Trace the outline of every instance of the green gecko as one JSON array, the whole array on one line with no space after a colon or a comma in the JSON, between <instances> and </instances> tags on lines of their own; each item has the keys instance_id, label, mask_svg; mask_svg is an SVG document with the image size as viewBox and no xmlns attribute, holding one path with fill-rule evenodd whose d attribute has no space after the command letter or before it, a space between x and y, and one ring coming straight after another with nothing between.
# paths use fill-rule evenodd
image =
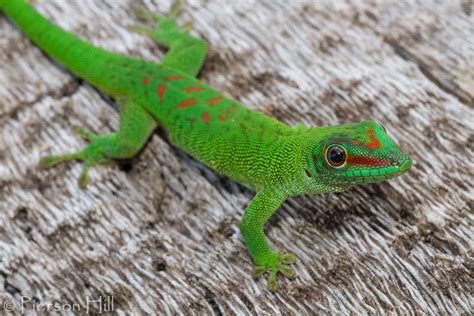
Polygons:
<instances>
[{"instance_id":1,"label":"green gecko","mask_svg":"<svg viewBox=\"0 0 474 316\"><path fill-rule=\"evenodd\" d=\"M208 166L256 192L246 209L240 223L241 233L255 266L252 273L255 278L269 271L268 286L270 290L278 289L277 272L292 278L297 274L290 265L296 263L296 257L289 252L273 250L267 242L263 229L264 224L289 196L343 191L356 184L389 179L406 172L413 162L394 142L379 123L368 119L359 123L309 128L301 124L291 127L277 120L246 107L237 101L225 96L195 78L205 59L207 45L204 41L189 34L190 25L178 26L176 20L180 2L175 2L168 16L160 17L144 11L138 11L141 17L155 20L158 27L136 26L135 30L150 36L159 44L168 48L166 55L157 63L114 53L94 46L50 23L24 0L0 0L0 9L41 49L74 73L113 97L120 103L120 126L118 131L102 135L77 127L76 132L90 142L84 149L76 152L42 158L40 165L48 167L67 160L82 160L85 164L78 181L80 187L86 187L88 170L94 165L108 164L117 159L129 158L135 155L145 143L154 129L159 125L165 130L171 143L188 153Z\"/></svg>"}]
</instances>

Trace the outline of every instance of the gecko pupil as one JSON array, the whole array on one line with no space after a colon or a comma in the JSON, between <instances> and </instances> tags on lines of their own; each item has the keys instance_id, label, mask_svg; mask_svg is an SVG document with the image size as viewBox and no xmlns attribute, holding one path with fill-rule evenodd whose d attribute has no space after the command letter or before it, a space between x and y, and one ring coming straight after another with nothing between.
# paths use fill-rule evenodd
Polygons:
<instances>
[{"instance_id":1,"label":"gecko pupil","mask_svg":"<svg viewBox=\"0 0 474 316\"><path fill-rule=\"evenodd\" d=\"M346 158L346 154L344 149L339 146L335 145L329 148L327 152L327 159L330 165L334 167L340 166L345 163Z\"/></svg>"}]
</instances>

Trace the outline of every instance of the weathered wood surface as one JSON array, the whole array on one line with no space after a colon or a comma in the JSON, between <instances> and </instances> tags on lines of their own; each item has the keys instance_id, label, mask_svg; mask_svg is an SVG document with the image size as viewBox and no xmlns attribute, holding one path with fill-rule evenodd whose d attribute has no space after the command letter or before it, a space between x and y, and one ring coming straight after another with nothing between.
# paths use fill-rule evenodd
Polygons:
<instances>
[{"instance_id":1,"label":"weathered wood surface","mask_svg":"<svg viewBox=\"0 0 474 316\"><path fill-rule=\"evenodd\" d=\"M239 218L253 193L218 175L170 145L159 133L155 134L139 157L133 160L131 170L96 168L91 171L91 186L80 191L75 183L82 165L73 162L46 171L36 168L41 155L78 149L85 143L71 133L71 125L82 125L101 133L117 128L118 114L97 92L50 61L2 16L0 25L0 302L11 300L19 304L22 296L35 298L40 305L54 302L87 305L87 298L114 296L114 310L121 313L196 314L293 314L371 312L466 314L474 311L473 172L474 83L472 3L453 1L411 3L348 1L221 1L191 1L185 6L181 21L194 20L195 32L207 40L212 48L200 78L223 92L289 124L304 122L311 126L360 121L369 117L380 121L416 162L408 174L388 182L356 187L344 193L288 199L266 229L273 245L296 252L299 278L280 282L283 288L277 295L267 291L264 281L250 278L251 263L238 230ZM132 1L33 1L34 5L53 21L101 47L154 60L163 54L152 41L127 30L127 26L138 22L131 14ZM150 9L165 13L170 3L147 3Z\"/></svg>"}]
</instances>

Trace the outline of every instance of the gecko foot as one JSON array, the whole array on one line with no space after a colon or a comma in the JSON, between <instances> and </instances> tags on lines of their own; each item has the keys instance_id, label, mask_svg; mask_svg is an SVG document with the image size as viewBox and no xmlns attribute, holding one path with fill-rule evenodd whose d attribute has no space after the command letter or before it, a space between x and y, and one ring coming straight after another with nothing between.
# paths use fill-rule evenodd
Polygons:
<instances>
[{"instance_id":1,"label":"gecko foot","mask_svg":"<svg viewBox=\"0 0 474 316\"><path fill-rule=\"evenodd\" d=\"M130 27L131 30L151 37L158 43L169 47L183 35L188 33L192 28L192 22L185 22L182 26L178 26L176 22L176 18L181 8L181 1L176 0L171 7L169 14L166 16L159 16L152 13L141 7L136 7L134 10L136 16L144 20L151 20L158 24L153 27L151 27L144 25L134 25Z\"/></svg>"},{"instance_id":2,"label":"gecko foot","mask_svg":"<svg viewBox=\"0 0 474 316\"><path fill-rule=\"evenodd\" d=\"M98 135L86 129L78 127L74 127L74 132L90 142L83 150L75 152L58 155L52 155L41 158L39 165L43 168L48 168L65 161L74 160L80 160L84 161L84 166L78 179L78 184L80 188L86 188L88 181L88 172L93 165L109 165L113 163L112 159L107 158L105 154L106 148L110 147L111 141L111 135Z\"/></svg>"},{"instance_id":3,"label":"gecko foot","mask_svg":"<svg viewBox=\"0 0 474 316\"><path fill-rule=\"evenodd\" d=\"M285 277L290 278L294 278L296 275L296 270L288 266L295 263L297 259L295 255L287 252L280 252L282 251L273 253L275 256L271 257L265 264L261 265L257 265L252 271L252 276L256 278L260 277L266 272L270 272L267 282L269 290L273 291L277 291L279 286L277 279L277 274L278 272L282 273Z\"/></svg>"}]
</instances>

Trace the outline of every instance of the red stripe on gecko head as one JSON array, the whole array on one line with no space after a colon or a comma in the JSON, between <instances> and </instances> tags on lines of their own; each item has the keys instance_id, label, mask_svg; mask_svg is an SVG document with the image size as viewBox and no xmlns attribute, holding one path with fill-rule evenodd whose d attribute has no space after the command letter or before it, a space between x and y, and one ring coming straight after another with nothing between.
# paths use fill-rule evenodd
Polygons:
<instances>
[{"instance_id":1,"label":"red stripe on gecko head","mask_svg":"<svg viewBox=\"0 0 474 316\"><path fill-rule=\"evenodd\" d=\"M185 99L180 102L177 104L177 108L182 108L190 106L196 104L196 102L197 102L195 98L188 98L190 99Z\"/></svg>"},{"instance_id":2,"label":"red stripe on gecko head","mask_svg":"<svg viewBox=\"0 0 474 316\"><path fill-rule=\"evenodd\" d=\"M381 166L390 164L390 161L382 158L368 156L358 155L348 155L347 159L347 163L355 165L362 165L377 166Z\"/></svg>"},{"instance_id":3,"label":"red stripe on gecko head","mask_svg":"<svg viewBox=\"0 0 474 316\"><path fill-rule=\"evenodd\" d=\"M159 84L157 88L157 94L159 98L159 101L162 102L163 102L163 98L166 86L162 83L163 84Z\"/></svg>"},{"instance_id":4,"label":"red stripe on gecko head","mask_svg":"<svg viewBox=\"0 0 474 316\"><path fill-rule=\"evenodd\" d=\"M366 132L369 139L369 142L365 143L364 146L371 148L379 148L380 146L380 142L373 134L373 130L372 128L368 128Z\"/></svg>"}]
</instances>

